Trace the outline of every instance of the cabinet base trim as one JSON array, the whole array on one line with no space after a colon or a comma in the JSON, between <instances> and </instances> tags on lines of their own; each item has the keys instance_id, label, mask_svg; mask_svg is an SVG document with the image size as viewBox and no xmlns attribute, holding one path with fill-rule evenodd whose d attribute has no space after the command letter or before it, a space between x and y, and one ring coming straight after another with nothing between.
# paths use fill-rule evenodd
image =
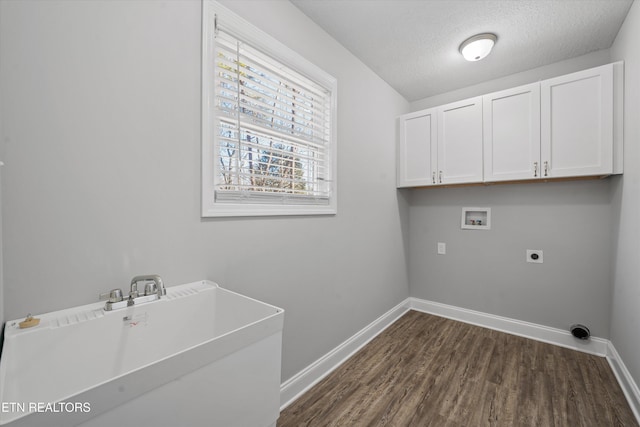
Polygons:
<instances>
[{"instance_id":1,"label":"cabinet base trim","mask_svg":"<svg viewBox=\"0 0 640 427\"><path fill-rule=\"evenodd\" d=\"M516 184L544 183L551 182L561 182L578 181L604 179L610 177L611 173L606 175L583 176L577 177L567 177L532 179L501 181L497 181L473 183L449 184L426 185L409 187L397 187L398 189L407 188L447 188L466 187L489 186L497 185Z\"/></svg>"}]
</instances>

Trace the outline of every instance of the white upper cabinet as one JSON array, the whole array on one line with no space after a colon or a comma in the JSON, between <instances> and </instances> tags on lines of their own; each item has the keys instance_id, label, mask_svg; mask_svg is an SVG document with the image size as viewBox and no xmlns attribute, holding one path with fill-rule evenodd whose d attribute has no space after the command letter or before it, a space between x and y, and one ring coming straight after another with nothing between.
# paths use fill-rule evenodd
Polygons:
<instances>
[{"instance_id":1,"label":"white upper cabinet","mask_svg":"<svg viewBox=\"0 0 640 427\"><path fill-rule=\"evenodd\" d=\"M611 174L613 170L614 116L614 64L607 65L547 80L541 82L541 156L543 177L559 177L601 175Z\"/></svg>"},{"instance_id":2,"label":"white upper cabinet","mask_svg":"<svg viewBox=\"0 0 640 427\"><path fill-rule=\"evenodd\" d=\"M397 187L403 187L422 186L435 184L435 174L437 158L437 127L436 110L432 109L406 115L401 117L399 121L399 136L397 168Z\"/></svg>"},{"instance_id":3,"label":"white upper cabinet","mask_svg":"<svg viewBox=\"0 0 640 427\"><path fill-rule=\"evenodd\" d=\"M530 179L534 179L540 176L540 83L527 85L483 96L484 150L484 180L488 182Z\"/></svg>"},{"instance_id":4,"label":"white upper cabinet","mask_svg":"<svg viewBox=\"0 0 640 427\"><path fill-rule=\"evenodd\" d=\"M437 158L438 156L436 180L438 184L449 184L483 182L482 141L482 96L466 100L445 105L437 109L438 119Z\"/></svg>"},{"instance_id":5,"label":"white upper cabinet","mask_svg":"<svg viewBox=\"0 0 640 427\"><path fill-rule=\"evenodd\" d=\"M400 118L400 141L398 147L398 187L459 184L485 182L534 180L571 177L602 176L623 173L623 62L617 62L587 70L406 115Z\"/></svg>"}]
</instances>

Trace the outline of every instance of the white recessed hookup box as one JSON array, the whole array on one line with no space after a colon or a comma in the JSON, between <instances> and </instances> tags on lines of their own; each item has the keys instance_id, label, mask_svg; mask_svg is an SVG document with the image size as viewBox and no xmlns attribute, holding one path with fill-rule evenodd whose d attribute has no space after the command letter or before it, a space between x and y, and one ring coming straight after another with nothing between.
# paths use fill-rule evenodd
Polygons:
<instances>
[{"instance_id":1,"label":"white recessed hookup box","mask_svg":"<svg viewBox=\"0 0 640 427\"><path fill-rule=\"evenodd\" d=\"M462 207L461 228L464 229L489 230L491 227L491 208L482 207Z\"/></svg>"}]
</instances>

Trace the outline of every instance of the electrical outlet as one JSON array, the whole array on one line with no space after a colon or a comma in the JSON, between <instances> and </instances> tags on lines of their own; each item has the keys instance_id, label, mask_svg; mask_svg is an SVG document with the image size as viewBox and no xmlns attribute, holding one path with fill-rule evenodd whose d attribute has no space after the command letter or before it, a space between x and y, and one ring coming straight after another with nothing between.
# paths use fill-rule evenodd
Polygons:
<instances>
[{"instance_id":1,"label":"electrical outlet","mask_svg":"<svg viewBox=\"0 0 640 427\"><path fill-rule=\"evenodd\" d=\"M446 243L440 242L438 242L437 245L437 253L441 255L447 254L446 253Z\"/></svg>"},{"instance_id":2,"label":"electrical outlet","mask_svg":"<svg viewBox=\"0 0 640 427\"><path fill-rule=\"evenodd\" d=\"M543 263L543 251L541 250L532 250L528 249L527 251L526 249L526 261L530 263Z\"/></svg>"}]
</instances>

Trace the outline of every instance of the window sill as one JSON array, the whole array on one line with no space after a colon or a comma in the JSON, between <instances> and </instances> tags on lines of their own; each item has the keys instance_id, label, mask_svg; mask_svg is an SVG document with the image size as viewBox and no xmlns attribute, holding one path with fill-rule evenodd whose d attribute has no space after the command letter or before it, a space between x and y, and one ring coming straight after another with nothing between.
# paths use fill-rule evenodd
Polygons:
<instances>
[{"instance_id":1,"label":"window sill","mask_svg":"<svg viewBox=\"0 0 640 427\"><path fill-rule=\"evenodd\" d=\"M227 217L249 217L272 216L298 216L321 215L335 215L337 211L336 207L331 205L325 206L294 206L262 205L224 203L211 206L202 206L202 218Z\"/></svg>"}]
</instances>

